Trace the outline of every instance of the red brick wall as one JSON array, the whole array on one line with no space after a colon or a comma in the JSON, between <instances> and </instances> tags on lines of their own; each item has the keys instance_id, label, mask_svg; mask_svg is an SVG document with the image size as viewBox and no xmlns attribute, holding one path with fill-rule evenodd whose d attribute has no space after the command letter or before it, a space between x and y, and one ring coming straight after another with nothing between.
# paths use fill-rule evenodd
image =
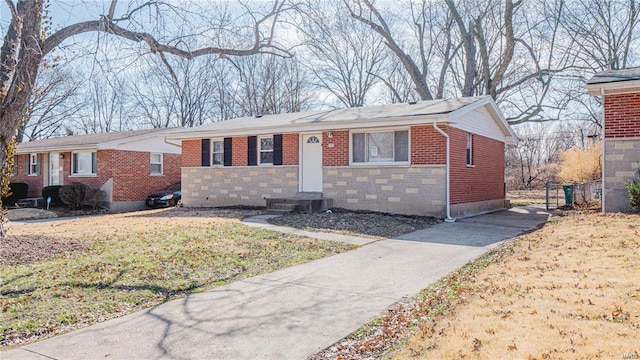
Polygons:
<instances>
[{"instance_id":1,"label":"red brick wall","mask_svg":"<svg viewBox=\"0 0 640 360\"><path fill-rule=\"evenodd\" d=\"M349 166L349 131L345 130L346 131L332 131L332 138L328 137L326 132L323 132L323 139L322 143L323 149L323 166Z\"/></svg>"},{"instance_id":2,"label":"red brick wall","mask_svg":"<svg viewBox=\"0 0 640 360\"><path fill-rule=\"evenodd\" d=\"M283 134L283 165L299 165L299 139L300 137L298 133L291 133L287 134Z\"/></svg>"},{"instance_id":3,"label":"red brick wall","mask_svg":"<svg viewBox=\"0 0 640 360\"><path fill-rule=\"evenodd\" d=\"M194 140L182 140L182 167L196 167L201 166L202 162L201 161L202 143L201 139L196 139Z\"/></svg>"},{"instance_id":4,"label":"red brick wall","mask_svg":"<svg viewBox=\"0 0 640 360\"><path fill-rule=\"evenodd\" d=\"M435 130L432 125L425 125L421 126L411 126L411 163L415 165L423 165L446 164L446 138ZM439 126L441 129L446 130L447 126Z\"/></svg>"},{"instance_id":5,"label":"red brick wall","mask_svg":"<svg viewBox=\"0 0 640 360\"><path fill-rule=\"evenodd\" d=\"M201 167L201 139L193 140L182 140L182 167ZM299 134L294 133L283 134L283 165L298 165L299 159ZM248 138L245 136L241 137L232 137L232 166L248 166L248 161L247 151L248 145Z\"/></svg>"},{"instance_id":6,"label":"red brick wall","mask_svg":"<svg viewBox=\"0 0 640 360\"><path fill-rule=\"evenodd\" d=\"M466 166L466 148L467 132L452 127L446 130L450 138L451 163L450 167L451 195L451 204L455 204L491 200L504 198L504 143L474 134L472 139L473 143L473 167Z\"/></svg>"},{"instance_id":7,"label":"red brick wall","mask_svg":"<svg viewBox=\"0 0 640 360\"><path fill-rule=\"evenodd\" d=\"M627 94L607 95L604 98L605 134L605 138L617 138L640 137L640 93L631 93Z\"/></svg>"},{"instance_id":8,"label":"red brick wall","mask_svg":"<svg viewBox=\"0 0 640 360\"><path fill-rule=\"evenodd\" d=\"M163 176L150 176L150 153L144 152L105 150L97 150L97 176L71 176L71 152L62 152L63 157L60 161L63 168L63 184L67 185L73 182L80 182L92 188L99 188L113 177L113 201L135 201L144 200L150 193L161 189L175 183L180 182L180 176L181 154L163 154ZM43 184L43 177L42 172L37 176L25 176L25 160L24 155L20 155L18 173L11 181L27 182L29 186L29 197L40 197ZM49 161L43 161L42 166L46 166ZM43 153L42 159L48 155Z\"/></svg>"},{"instance_id":9,"label":"red brick wall","mask_svg":"<svg viewBox=\"0 0 640 360\"><path fill-rule=\"evenodd\" d=\"M27 165L29 161L29 155L20 154L22 155L17 155L18 160L14 167L16 175L11 178L10 182L22 182L28 184L28 197L40 197L43 184L43 171L42 167L46 164L43 164L45 160L43 155L41 155L40 160L41 162L40 167L40 173L36 175L28 175L27 169Z\"/></svg>"},{"instance_id":10,"label":"red brick wall","mask_svg":"<svg viewBox=\"0 0 640 360\"><path fill-rule=\"evenodd\" d=\"M248 137L232 137L232 166L248 166Z\"/></svg>"},{"instance_id":11,"label":"red brick wall","mask_svg":"<svg viewBox=\"0 0 640 360\"><path fill-rule=\"evenodd\" d=\"M150 175L150 153L146 152L120 151L110 151L98 151L98 161L99 171L103 169L100 164L101 159L108 158L112 166L113 184L113 201L136 201L145 200L147 196L153 192L167 187L172 184L179 182L181 176L180 172L181 158L180 154L163 154L163 175ZM100 178L108 180L101 175Z\"/></svg>"}]
</instances>

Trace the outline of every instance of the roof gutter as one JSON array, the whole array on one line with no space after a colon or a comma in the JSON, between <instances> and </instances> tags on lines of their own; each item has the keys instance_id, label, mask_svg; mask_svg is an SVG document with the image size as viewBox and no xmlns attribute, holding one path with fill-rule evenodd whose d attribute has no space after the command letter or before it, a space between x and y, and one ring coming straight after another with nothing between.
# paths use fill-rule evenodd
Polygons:
<instances>
[{"instance_id":1,"label":"roof gutter","mask_svg":"<svg viewBox=\"0 0 640 360\"><path fill-rule=\"evenodd\" d=\"M433 122L433 128L440 134L445 137L446 141L446 215L445 222L454 222L457 220L451 217L450 206L450 138L448 134L438 127L436 119Z\"/></svg>"},{"instance_id":2,"label":"roof gutter","mask_svg":"<svg viewBox=\"0 0 640 360\"><path fill-rule=\"evenodd\" d=\"M272 126L266 123L263 126L231 129L201 130L194 128L188 131L165 133L165 137L170 140L178 140L199 139L204 137L227 136L236 136L255 135L270 134L282 132L330 131L355 129L360 128L370 128L390 126L409 126L417 124L422 124L427 121L432 119L441 122L449 122L445 114L436 114L432 115L415 115L399 117L393 117L370 120L363 122L358 120L350 121L327 122L300 124L291 124Z\"/></svg>"}]
</instances>

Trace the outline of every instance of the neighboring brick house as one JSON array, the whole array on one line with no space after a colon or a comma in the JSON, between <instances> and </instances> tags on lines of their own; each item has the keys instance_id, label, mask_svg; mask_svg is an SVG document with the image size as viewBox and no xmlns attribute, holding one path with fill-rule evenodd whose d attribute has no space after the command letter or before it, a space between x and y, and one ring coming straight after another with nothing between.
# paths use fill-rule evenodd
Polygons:
<instances>
[{"instance_id":1,"label":"neighboring brick house","mask_svg":"<svg viewBox=\"0 0 640 360\"><path fill-rule=\"evenodd\" d=\"M604 108L602 121L603 129L603 158L602 162L603 174L603 187L602 208L604 212L622 212L633 211L629 204L628 192L624 183L625 178L636 178L640 160L640 68L631 68L631 69L607 71L595 74L587 83L586 87L589 93L594 96L601 96Z\"/></svg>"},{"instance_id":2,"label":"neighboring brick house","mask_svg":"<svg viewBox=\"0 0 640 360\"><path fill-rule=\"evenodd\" d=\"M107 193L106 206L113 212L129 211L144 208L144 201L150 193L174 184L180 181L181 152L179 142L167 142L163 133L167 129L150 129L133 131L85 135L76 135L26 142L18 145L15 153L13 182L26 182L29 186L29 197L41 197L42 187L50 185L62 185L78 182L85 184L92 188L100 188Z\"/></svg>"},{"instance_id":3,"label":"neighboring brick house","mask_svg":"<svg viewBox=\"0 0 640 360\"><path fill-rule=\"evenodd\" d=\"M167 135L168 139L182 139L182 178L184 206L197 207L239 205L264 206L266 198L294 197L297 192L322 192L324 196L333 199L333 207L405 214L431 215L441 217L457 217L504 207L504 143L515 142L515 136L491 97L475 97L364 107L329 111L307 112L235 119L177 131Z\"/></svg>"}]
</instances>

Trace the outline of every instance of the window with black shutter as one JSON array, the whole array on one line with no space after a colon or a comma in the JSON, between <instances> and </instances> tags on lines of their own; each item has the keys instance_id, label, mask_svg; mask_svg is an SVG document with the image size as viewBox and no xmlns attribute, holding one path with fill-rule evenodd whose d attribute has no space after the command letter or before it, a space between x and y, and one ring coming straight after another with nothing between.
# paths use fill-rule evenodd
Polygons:
<instances>
[{"instance_id":1,"label":"window with black shutter","mask_svg":"<svg viewBox=\"0 0 640 360\"><path fill-rule=\"evenodd\" d=\"M248 139L248 164L249 166L253 166L257 165L257 137L255 136L249 136Z\"/></svg>"},{"instance_id":2,"label":"window with black shutter","mask_svg":"<svg viewBox=\"0 0 640 360\"><path fill-rule=\"evenodd\" d=\"M201 148L202 148L201 155L201 166L210 166L210 139L202 139L202 143Z\"/></svg>"},{"instance_id":3,"label":"window with black shutter","mask_svg":"<svg viewBox=\"0 0 640 360\"><path fill-rule=\"evenodd\" d=\"M224 138L224 166L232 166L232 138Z\"/></svg>"},{"instance_id":4,"label":"window with black shutter","mask_svg":"<svg viewBox=\"0 0 640 360\"><path fill-rule=\"evenodd\" d=\"M273 165L282 165L283 163L283 135L281 134L277 134L273 136Z\"/></svg>"}]
</instances>

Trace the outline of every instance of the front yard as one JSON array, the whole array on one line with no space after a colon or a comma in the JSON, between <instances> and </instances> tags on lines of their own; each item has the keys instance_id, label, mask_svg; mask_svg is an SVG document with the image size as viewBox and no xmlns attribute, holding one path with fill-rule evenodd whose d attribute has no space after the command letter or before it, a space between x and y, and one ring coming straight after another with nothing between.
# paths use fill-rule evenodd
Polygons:
<instances>
[{"instance_id":1,"label":"front yard","mask_svg":"<svg viewBox=\"0 0 640 360\"><path fill-rule=\"evenodd\" d=\"M339 253L351 249L350 245L312 239L248 227L240 223L240 218L258 213L250 210L192 210L176 208L57 221L35 224L9 226L10 238L0 245L0 348L19 345L150 307L187 294L201 291L233 281Z\"/></svg>"},{"instance_id":2,"label":"front yard","mask_svg":"<svg viewBox=\"0 0 640 360\"><path fill-rule=\"evenodd\" d=\"M506 243L425 289L420 295L398 302L380 316L351 335L316 355L311 359L368 359L383 358L406 359L634 359L640 358L640 215L611 214L605 215L598 213L553 218L544 228Z\"/></svg>"}]
</instances>

